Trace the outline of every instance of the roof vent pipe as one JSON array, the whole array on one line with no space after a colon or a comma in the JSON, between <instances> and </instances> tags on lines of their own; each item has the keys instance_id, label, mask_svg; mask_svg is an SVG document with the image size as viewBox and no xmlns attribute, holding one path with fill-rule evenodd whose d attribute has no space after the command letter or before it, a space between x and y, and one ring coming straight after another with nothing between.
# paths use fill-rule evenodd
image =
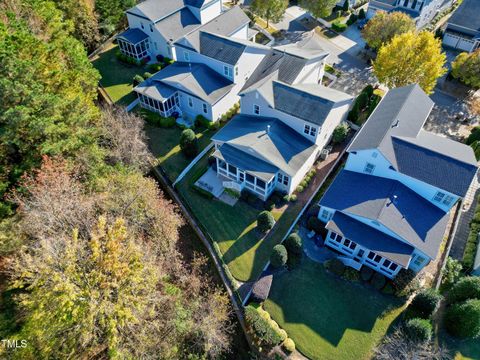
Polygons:
<instances>
[{"instance_id":1,"label":"roof vent pipe","mask_svg":"<svg viewBox=\"0 0 480 360\"><path fill-rule=\"evenodd\" d=\"M267 126L267 134L271 133L270 132L270 127L272 126L268 125Z\"/></svg>"}]
</instances>

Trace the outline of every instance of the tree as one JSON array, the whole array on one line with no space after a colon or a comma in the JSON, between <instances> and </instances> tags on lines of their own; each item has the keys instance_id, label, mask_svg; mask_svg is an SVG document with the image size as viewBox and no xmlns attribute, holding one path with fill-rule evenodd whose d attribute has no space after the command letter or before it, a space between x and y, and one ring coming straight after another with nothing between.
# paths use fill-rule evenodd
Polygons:
<instances>
[{"instance_id":1,"label":"tree","mask_svg":"<svg viewBox=\"0 0 480 360\"><path fill-rule=\"evenodd\" d=\"M442 296L434 289L424 289L415 295L410 306L411 306L415 313L417 315L424 319L427 319L433 314L442 298Z\"/></svg>"},{"instance_id":2,"label":"tree","mask_svg":"<svg viewBox=\"0 0 480 360\"><path fill-rule=\"evenodd\" d=\"M391 42L381 47L378 53L377 59L373 63L374 72L380 82L390 88L394 88L416 83L428 94L432 93L438 78L448 71L443 66L446 60L446 56L441 50L441 44L440 40L436 39L432 33L423 31L418 34L411 32L395 36Z\"/></svg>"},{"instance_id":3,"label":"tree","mask_svg":"<svg viewBox=\"0 0 480 360\"><path fill-rule=\"evenodd\" d=\"M432 325L429 320L421 318L414 318L407 321L405 325L405 331L408 336L412 340L416 342L423 342L430 341L432 337Z\"/></svg>"},{"instance_id":4,"label":"tree","mask_svg":"<svg viewBox=\"0 0 480 360\"><path fill-rule=\"evenodd\" d=\"M257 226L260 232L264 233L273 228L275 221L272 214L268 211L261 211L257 217Z\"/></svg>"},{"instance_id":5,"label":"tree","mask_svg":"<svg viewBox=\"0 0 480 360\"><path fill-rule=\"evenodd\" d=\"M335 0L301 0L300 5L309 12L312 16L316 18L325 17L329 15L332 11L333 7L336 5L337 1Z\"/></svg>"},{"instance_id":6,"label":"tree","mask_svg":"<svg viewBox=\"0 0 480 360\"><path fill-rule=\"evenodd\" d=\"M125 16L124 11L136 5L136 0L95 0L95 10L99 15L100 24L101 30L105 35L109 35L121 27L122 23L125 24Z\"/></svg>"},{"instance_id":7,"label":"tree","mask_svg":"<svg viewBox=\"0 0 480 360\"><path fill-rule=\"evenodd\" d=\"M455 60L452 64L452 76L460 80L464 83L474 88L480 88L480 49L478 49L470 54L465 52L458 55Z\"/></svg>"},{"instance_id":8,"label":"tree","mask_svg":"<svg viewBox=\"0 0 480 360\"><path fill-rule=\"evenodd\" d=\"M401 12L395 12L389 13L382 11L377 11L373 17L368 22L362 32L362 34L367 44L373 49L378 50L383 44L387 44L389 42L397 35L416 30L415 24L411 17Z\"/></svg>"},{"instance_id":9,"label":"tree","mask_svg":"<svg viewBox=\"0 0 480 360\"><path fill-rule=\"evenodd\" d=\"M267 23L267 28L269 25L269 21L278 22L283 18L285 11L288 6L288 0L254 0L251 5L251 8L254 13L259 16L266 19Z\"/></svg>"},{"instance_id":10,"label":"tree","mask_svg":"<svg viewBox=\"0 0 480 360\"><path fill-rule=\"evenodd\" d=\"M361 8L359 12L358 17L360 19L365 19L366 17L365 11L364 8Z\"/></svg>"},{"instance_id":11,"label":"tree","mask_svg":"<svg viewBox=\"0 0 480 360\"><path fill-rule=\"evenodd\" d=\"M338 125L334 130L332 137L332 141L335 145L336 144L343 142L346 138L348 134L349 128L347 124L343 123L343 124Z\"/></svg>"},{"instance_id":12,"label":"tree","mask_svg":"<svg viewBox=\"0 0 480 360\"><path fill-rule=\"evenodd\" d=\"M448 256L445 267L442 273L442 286L448 289L459 280L462 276L462 265L459 261L452 258Z\"/></svg>"},{"instance_id":13,"label":"tree","mask_svg":"<svg viewBox=\"0 0 480 360\"><path fill-rule=\"evenodd\" d=\"M480 299L480 277L472 276L463 277L463 278L453 285L449 292L447 299L449 303L456 303L461 302L468 299Z\"/></svg>"},{"instance_id":14,"label":"tree","mask_svg":"<svg viewBox=\"0 0 480 360\"><path fill-rule=\"evenodd\" d=\"M198 152L198 146L197 139L193 130L189 129L186 129L182 131L180 138L180 147L184 154L188 157L194 157Z\"/></svg>"},{"instance_id":15,"label":"tree","mask_svg":"<svg viewBox=\"0 0 480 360\"><path fill-rule=\"evenodd\" d=\"M343 4L342 10L345 12L349 10L350 6L349 4L349 0L345 0Z\"/></svg>"},{"instance_id":16,"label":"tree","mask_svg":"<svg viewBox=\"0 0 480 360\"><path fill-rule=\"evenodd\" d=\"M288 254L286 249L284 245L280 244L274 246L271 256L270 261L271 261L271 265L275 268L279 268L285 266L287 262L288 258Z\"/></svg>"},{"instance_id":17,"label":"tree","mask_svg":"<svg viewBox=\"0 0 480 360\"><path fill-rule=\"evenodd\" d=\"M480 299L471 299L464 302L452 305L447 311L445 317L446 330L452 335L461 338L472 338L480 335Z\"/></svg>"}]
</instances>

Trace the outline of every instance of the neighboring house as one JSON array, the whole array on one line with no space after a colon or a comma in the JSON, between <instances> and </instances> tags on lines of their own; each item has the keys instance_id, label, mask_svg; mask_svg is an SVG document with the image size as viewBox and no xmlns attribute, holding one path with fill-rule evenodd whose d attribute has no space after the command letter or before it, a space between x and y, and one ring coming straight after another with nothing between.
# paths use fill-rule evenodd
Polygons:
<instances>
[{"instance_id":1,"label":"neighboring house","mask_svg":"<svg viewBox=\"0 0 480 360\"><path fill-rule=\"evenodd\" d=\"M429 23L440 10L452 4L452 0L370 0L368 6L366 17L369 19L374 16L377 11L395 12L396 11L405 13L411 17L415 22L418 29L423 27Z\"/></svg>"},{"instance_id":2,"label":"neighboring house","mask_svg":"<svg viewBox=\"0 0 480 360\"><path fill-rule=\"evenodd\" d=\"M394 277L403 268L418 271L436 258L442 243L452 207L464 197L477 171L477 163L472 148L460 143L423 130L423 126L434 104L417 84L391 90L386 94L347 150L349 154L345 168L340 173L320 201L319 219L323 221L328 232L324 243L342 254L344 262L358 269L363 265L370 267L390 278Z\"/></svg>"},{"instance_id":3,"label":"neighboring house","mask_svg":"<svg viewBox=\"0 0 480 360\"><path fill-rule=\"evenodd\" d=\"M248 80L241 93L241 114L236 116L216 134L212 138L215 144L216 171L218 176L235 182L239 189L247 189L265 201L274 190L289 194L295 190L330 139L335 128L346 116L353 97L344 93L319 85L323 74L324 59L329 55L316 43L313 34L297 44L273 48Z\"/></svg>"},{"instance_id":4,"label":"neighboring house","mask_svg":"<svg viewBox=\"0 0 480 360\"><path fill-rule=\"evenodd\" d=\"M447 23L443 40L443 45L456 49L469 52L472 52L480 47L480 0L464 0L449 19Z\"/></svg>"},{"instance_id":5,"label":"neighboring house","mask_svg":"<svg viewBox=\"0 0 480 360\"><path fill-rule=\"evenodd\" d=\"M139 60L149 57L154 58L159 55L177 60L175 42L197 31L203 30L230 37L237 37L245 40L254 38L255 33L250 30L248 26L250 20L238 6L224 12L221 0L147 0L126 11L129 29L116 37L121 51L125 54Z\"/></svg>"},{"instance_id":6,"label":"neighboring house","mask_svg":"<svg viewBox=\"0 0 480 360\"><path fill-rule=\"evenodd\" d=\"M138 85L134 90L139 95L140 105L167 117L174 111L179 112L183 117L192 120L200 114L211 121L216 121L240 100L238 93L269 51L269 47L237 38L229 38L216 34L200 30L176 43L177 49L178 61L157 73L151 78Z\"/></svg>"}]
</instances>

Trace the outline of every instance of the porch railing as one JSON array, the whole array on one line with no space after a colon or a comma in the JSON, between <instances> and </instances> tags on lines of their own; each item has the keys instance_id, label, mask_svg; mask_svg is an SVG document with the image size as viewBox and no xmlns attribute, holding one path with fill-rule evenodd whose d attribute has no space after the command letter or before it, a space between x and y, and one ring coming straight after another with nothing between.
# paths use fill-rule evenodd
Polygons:
<instances>
[{"instance_id":1,"label":"porch railing","mask_svg":"<svg viewBox=\"0 0 480 360\"><path fill-rule=\"evenodd\" d=\"M222 185L223 185L223 187L227 189L231 189L236 191L240 193L243 189L244 186L243 185L233 181L224 181Z\"/></svg>"}]
</instances>

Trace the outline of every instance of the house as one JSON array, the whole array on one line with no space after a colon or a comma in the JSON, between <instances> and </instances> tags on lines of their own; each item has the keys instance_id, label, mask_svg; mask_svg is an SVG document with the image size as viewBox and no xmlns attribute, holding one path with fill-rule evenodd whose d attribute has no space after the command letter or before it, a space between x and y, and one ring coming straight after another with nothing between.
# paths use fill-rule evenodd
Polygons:
<instances>
[{"instance_id":1,"label":"house","mask_svg":"<svg viewBox=\"0 0 480 360\"><path fill-rule=\"evenodd\" d=\"M352 101L351 96L319 84L323 75L325 58L329 55L319 45L312 34L296 44L272 48L248 80L240 94L240 114L236 116L217 133L212 138L215 144L216 173L218 177L237 184L237 190L246 189L264 200L275 190L288 194L292 193L300 183L330 139L335 128L346 116Z\"/></svg>"},{"instance_id":2,"label":"house","mask_svg":"<svg viewBox=\"0 0 480 360\"><path fill-rule=\"evenodd\" d=\"M138 85L134 90L138 95L141 106L157 112L163 116L168 116L174 112L179 112L184 119L194 120L199 114L211 121L216 121L239 101L239 92L269 51L269 47L237 38L231 38L216 34L200 29L176 43L177 62L163 69L150 78Z\"/></svg>"},{"instance_id":3,"label":"house","mask_svg":"<svg viewBox=\"0 0 480 360\"><path fill-rule=\"evenodd\" d=\"M195 32L204 31L213 32L219 35L247 40L254 39L255 32L249 29L248 25L250 21L244 12L237 6L227 10L223 9L222 0L147 0L126 11L129 29L117 36L120 51L126 55L139 60L149 57L151 59L159 55L177 60L175 43L181 39Z\"/></svg>"},{"instance_id":4,"label":"house","mask_svg":"<svg viewBox=\"0 0 480 360\"><path fill-rule=\"evenodd\" d=\"M448 0L369 0L366 18L369 19L373 17L377 11L395 12L396 11L405 13L411 17L415 21L417 29L419 29L425 26L443 9L452 4L452 1Z\"/></svg>"},{"instance_id":5,"label":"house","mask_svg":"<svg viewBox=\"0 0 480 360\"><path fill-rule=\"evenodd\" d=\"M463 51L472 52L479 48L480 48L480 1L476 0L464 0L455 11L448 21L445 29L445 33L443 39L443 44L446 46Z\"/></svg>"},{"instance_id":6,"label":"house","mask_svg":"<svg viewBox=\"0 0 480 360\"><path fill-rule=\"evenodd\" d=\"M477 163L472 149L463 144L423 130L423 126L434 104L417 84L390 90L383 98L348 148L348 157L345 167L338 175L320 201L319 219L324 222L328 232L325 239L325 245L339 252L343 262L357 269L366 265L391 279L403 268L418 272L437 256L444 238L452 207L464 197L477 172Z\"/></svg>"}]
</instances>

